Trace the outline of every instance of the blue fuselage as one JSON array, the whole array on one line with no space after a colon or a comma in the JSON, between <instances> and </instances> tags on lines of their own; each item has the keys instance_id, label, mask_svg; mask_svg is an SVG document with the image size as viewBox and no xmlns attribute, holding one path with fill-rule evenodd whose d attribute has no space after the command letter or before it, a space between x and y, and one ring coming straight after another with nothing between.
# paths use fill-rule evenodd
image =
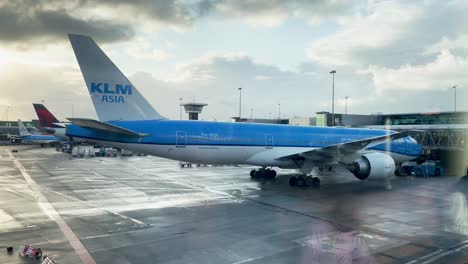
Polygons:
<instances>
[{"instance_id":1,"label":"blue fuselage","mask_svg":"<svg viewBox=\"0 0 468 264\"><path fill-rule=\"evenodd\" d=\"M236 146L249 147L265 147L278 148L283 147L306 148L316 148L389 134L389 130L383 130L348 128L314 127L284 125L264 124L195 121L157 120L146 120L142 121L114 121L108 123L137 132L149 135L142 138L129 137L81 127L74 125L67 126L67 136L78 137L93 140L124 143L165 145L180 146L205 146L232 147ZM421 148L413 138L407 137L384 144L376 146L369 149L395 153L417 158L421 153Z\"/></svg>"},{"instance_id":2,"label":"blue fuselage","mask_svg":"<svg viewBox=\"0 0 468 264\"><path fill-rule=\"evenodd\" d=\"M60 141L60 139L54 136L50 135L36 135L32 134L30 135L22 136L20 137L22 141L24 141L39 144L46 144L57 141Z\"/></svg>"}]
</instances>

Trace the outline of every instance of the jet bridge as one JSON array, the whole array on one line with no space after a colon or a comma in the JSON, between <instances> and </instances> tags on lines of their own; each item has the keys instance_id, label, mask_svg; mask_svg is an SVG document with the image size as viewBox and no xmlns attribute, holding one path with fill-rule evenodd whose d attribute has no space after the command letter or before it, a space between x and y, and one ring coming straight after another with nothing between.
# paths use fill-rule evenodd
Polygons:
<instances>
[{"instance_id":1,"label":"jet bridge","mask_svg":"<svg viewBox=\"0 0 468 264\"><path fill-rule=\"evenodd\" d=\"M468 166L468 124L455 124L451 125L407 125L385 126L385 128L398 131L411 130L410 134L422 147L427 158L433 160L440 160L444 166L449 172L446 174L453 175L464 175ZM377 126L369 126L373 128L377 128Z\"/></svg>"}]
</instances>

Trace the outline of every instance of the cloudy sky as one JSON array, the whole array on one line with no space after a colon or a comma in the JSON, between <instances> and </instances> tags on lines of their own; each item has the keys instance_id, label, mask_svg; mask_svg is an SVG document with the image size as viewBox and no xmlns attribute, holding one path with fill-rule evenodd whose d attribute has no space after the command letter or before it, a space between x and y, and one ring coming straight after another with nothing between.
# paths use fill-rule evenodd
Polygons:
<instances>
[{"instance_id":1,"label":"cloudy sky","mask_svg":"<svg viewBox=\"0 0 468 264\"><path fill-rule=\"evenodd\" d=\"M66 1L56 0L12 1L0 0L0 119L28 119L36 118L31 103L41 101L61 119L72 116L89 117L96 116L75 58L66 36L68 32L90 35L157 109L168 118L179 118L179 97L185 102L194 100L209 103L201 117L206 120L227 120L238 113L238 87L243 87L243 116L250 116L252 108L255 117L278 116L278 104L281 104L281 117L312 116L316 111L331 110L331 70L336 70L336 112L344 112L344 97L349 95L348 108L351 113L453 111L454 107L452 86L457 85L457 109L468 111L468 46L468 0L429 1L265 0L83 0Z\"/></svg>"}]
</instances>

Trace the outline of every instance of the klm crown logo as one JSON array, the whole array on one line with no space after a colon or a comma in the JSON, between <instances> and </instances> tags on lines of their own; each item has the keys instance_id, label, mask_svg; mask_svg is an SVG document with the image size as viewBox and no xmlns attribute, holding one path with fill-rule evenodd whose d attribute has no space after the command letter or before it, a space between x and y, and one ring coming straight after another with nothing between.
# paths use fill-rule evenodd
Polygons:
<instances>
[{"instance_id":1,"label":"klm crown logo","mask_svg":"<svg viewBox=\"0 0 468 264\"><path fill-rule=\"evenodd\" d=\"M90 88L90 92L94 94L102 94L100 100L103 103L125 103L124 98L122 95L132 95L132 85L115 84L115 85L116 86L112 87L107 83L101 83L91 82Z\"/></svg>"}]
</instances>

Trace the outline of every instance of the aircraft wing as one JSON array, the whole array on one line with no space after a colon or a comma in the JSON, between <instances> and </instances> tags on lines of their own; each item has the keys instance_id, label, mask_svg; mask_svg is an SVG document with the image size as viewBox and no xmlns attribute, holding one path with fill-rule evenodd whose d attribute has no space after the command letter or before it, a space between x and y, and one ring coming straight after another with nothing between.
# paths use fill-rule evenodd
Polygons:
<instances>
[{"instance_id":1,"label":"aircraft wing","mask_svg":"<svg viewBox=\"0 0 468 264\"><path fill-rule=\"evenodd\" d=\"M304 158L314 160L326 160L335 159L350 154L352 154L361 150L382 144L391 141L409 136L411 131L406 131L394 133L390 134L391 133L389 130L389 134L375 137L357 140L349 142L336 144L303 152L281 157L277 159L280 160L298 158Z\"/></svg>"},{"instance_id":2,"label":"aircraft wing","mask_svg":"<svg viewBox=\"0 0 468 264\"><path fill-rule=\"evenodd\" d=\"M103 122L92 119L84 118L66 118L71 121L71 123L81 127L99 131L105 132L122 135L141 138L142 137L148 136L148 134L139 133L131 130Z\"/></svg>"}]
</instances>

